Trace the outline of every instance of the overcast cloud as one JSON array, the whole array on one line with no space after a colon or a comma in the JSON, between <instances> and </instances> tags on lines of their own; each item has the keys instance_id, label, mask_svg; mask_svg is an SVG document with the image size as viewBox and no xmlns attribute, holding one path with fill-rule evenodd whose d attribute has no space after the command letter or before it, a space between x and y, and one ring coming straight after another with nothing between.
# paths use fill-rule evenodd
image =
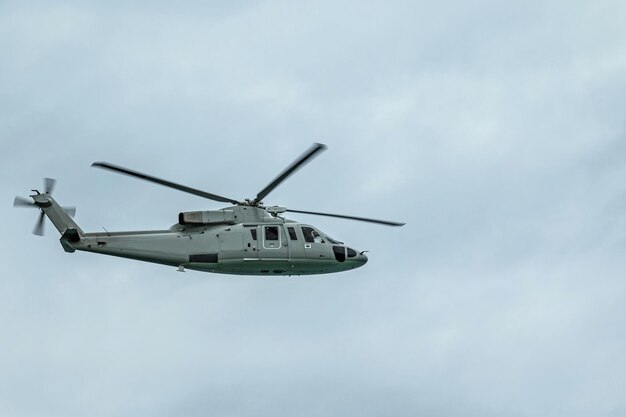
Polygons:
<instances>
[{"instance_id":1,"label":"overcast cloud","mask_svg":"<svg viewBox=\"0 0 626 417\"><path fill-rule=\"evenodd\" d=\"M4 232L0 244L0 415L5 416L330 416L622 416L626 414L626 259L626 4L621 1L477 1L469 2L215 2L94 2L6 1L0 5L0 128ZM37 212L10 207L15 194L25 196L47 176L59 180L54 195L62 204L78 206L76 221L86 230L161 229L176 222L178 211L220 208L218 203L89 167L93 161L108 161L233 198L251 197L313 142L327 143L329 149L267 197L266 202L298 209L343 213L408 222L404 229L293 215L370 254L366 267L336 275L292 278L211 275L86 253L65 254L50 223L43 239L30 234Z\"/></svg>"}]
</instances>

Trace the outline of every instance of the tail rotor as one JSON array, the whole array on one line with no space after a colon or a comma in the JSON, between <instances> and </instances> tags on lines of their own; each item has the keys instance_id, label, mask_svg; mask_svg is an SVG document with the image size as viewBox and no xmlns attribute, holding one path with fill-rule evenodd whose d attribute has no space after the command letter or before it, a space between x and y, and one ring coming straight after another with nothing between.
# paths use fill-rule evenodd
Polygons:
<instances>
[{"instance_id":1,"label":"tail rotor","mask_svg":"<svg viewBox=\"0 0 626 417\"><path fill-rule=\"evenodd\" d=\"M30 208L36 208L40 209L40 213L32 233L39 236L43 236L44 234L45 214L43 208L48 207L52 204L49 198L56 185L56 180L49 178L44 178L44 192L43 194L36 190L31 190L36 194L30 195L32 201L24 197L16 196L14 200L13 206L21 208L27 207ZM74 217L76 212L76 207L63 207L63 209L69 216Z\"/></svg>"}]
</instances>

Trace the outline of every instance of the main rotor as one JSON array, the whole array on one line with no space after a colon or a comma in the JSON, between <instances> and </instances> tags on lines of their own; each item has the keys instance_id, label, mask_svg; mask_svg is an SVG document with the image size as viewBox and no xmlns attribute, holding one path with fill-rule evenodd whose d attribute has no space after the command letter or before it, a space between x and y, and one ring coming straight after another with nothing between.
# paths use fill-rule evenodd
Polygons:
<instances>
[{"instance_id":1,"label":"main rotor","mask_svg":"<svg viewBox=\"0 0 626 417\"><path fill-rule=\"evenodd\" d=\"M149 175L105 162L94 162L92 166L112 171L158 184L202 197L211 200L241 206L257 207L265 210L276 217L279 213L288 212L316 215L362 221L392 226L401 226L406 223L401 223L353 216L297 210L277 206L265 207L262 200L284 181L309 162L321 152L327 149L326 145L318 143L314 143L311 147L291 164L264 188L257 193L256 197L241 201L179 184Z\"/></svg>"}]
</instances>

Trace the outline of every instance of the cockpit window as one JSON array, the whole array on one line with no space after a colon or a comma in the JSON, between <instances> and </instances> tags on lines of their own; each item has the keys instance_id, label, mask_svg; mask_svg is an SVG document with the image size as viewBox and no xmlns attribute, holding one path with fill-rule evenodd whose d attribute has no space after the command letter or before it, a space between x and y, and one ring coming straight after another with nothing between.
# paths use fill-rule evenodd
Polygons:
<instances>
[{"instance_id":1,"label":"cockpit window","mask_svg":"<svg viewBox=\"0 0 626 417\"><path fill-rule=\"evenodd\" d=\"M322 243L326 242L324 240L318 232L314 229L312 227L302 226L301 228L304 238L305 242L314 243Z\"/></svg>"},{"instance_id":2,"label":"cockpit window","mask_svg":"<svg viewBox=\"0 0 626 417\"><path fill-rule=\"evenodd\" d=\"M252 239L256 241L257 239L257 230L255 229L250 229L251 235L252 235Z\"/></svg>"},{"instance_id":3,"label":"cockpit window","mask_svg":"<svg viewBox=\"0 0 626 417\"><path fill-rule=\"evenodd\" d=\"M288 231L290 239L291 240L297 240L297 237L296 232L294 227L288 227Z\"/></svg>"},{"instance_id":4,"label":"cockpit window","mask_svg":"<svg viewBox=\"0 0 626 417\"><path fill-rule=\"evenodd\" d=\"M354 257L358 254L357 253L354 249L350 248L347 248L347 251L348 257Z\"/></svg>"}]
</instances>

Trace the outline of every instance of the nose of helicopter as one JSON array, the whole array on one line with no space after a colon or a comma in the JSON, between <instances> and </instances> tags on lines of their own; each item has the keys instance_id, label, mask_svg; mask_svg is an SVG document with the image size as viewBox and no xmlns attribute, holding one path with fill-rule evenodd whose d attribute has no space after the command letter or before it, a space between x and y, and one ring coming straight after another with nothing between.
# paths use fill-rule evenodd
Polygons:
<instances>
[{"instance_id":1,"label":"nose of helicopter","mask_svg":"<svg viewBox=\"0 0 626 417\"><path fill-rule=\"evenodd\" d=\"M359 253L361 254L358 254L355 260L358 262L359 266L362 266L367 263L368 259L368 257L363 253Z\"/></svg>"}]
</instances>

